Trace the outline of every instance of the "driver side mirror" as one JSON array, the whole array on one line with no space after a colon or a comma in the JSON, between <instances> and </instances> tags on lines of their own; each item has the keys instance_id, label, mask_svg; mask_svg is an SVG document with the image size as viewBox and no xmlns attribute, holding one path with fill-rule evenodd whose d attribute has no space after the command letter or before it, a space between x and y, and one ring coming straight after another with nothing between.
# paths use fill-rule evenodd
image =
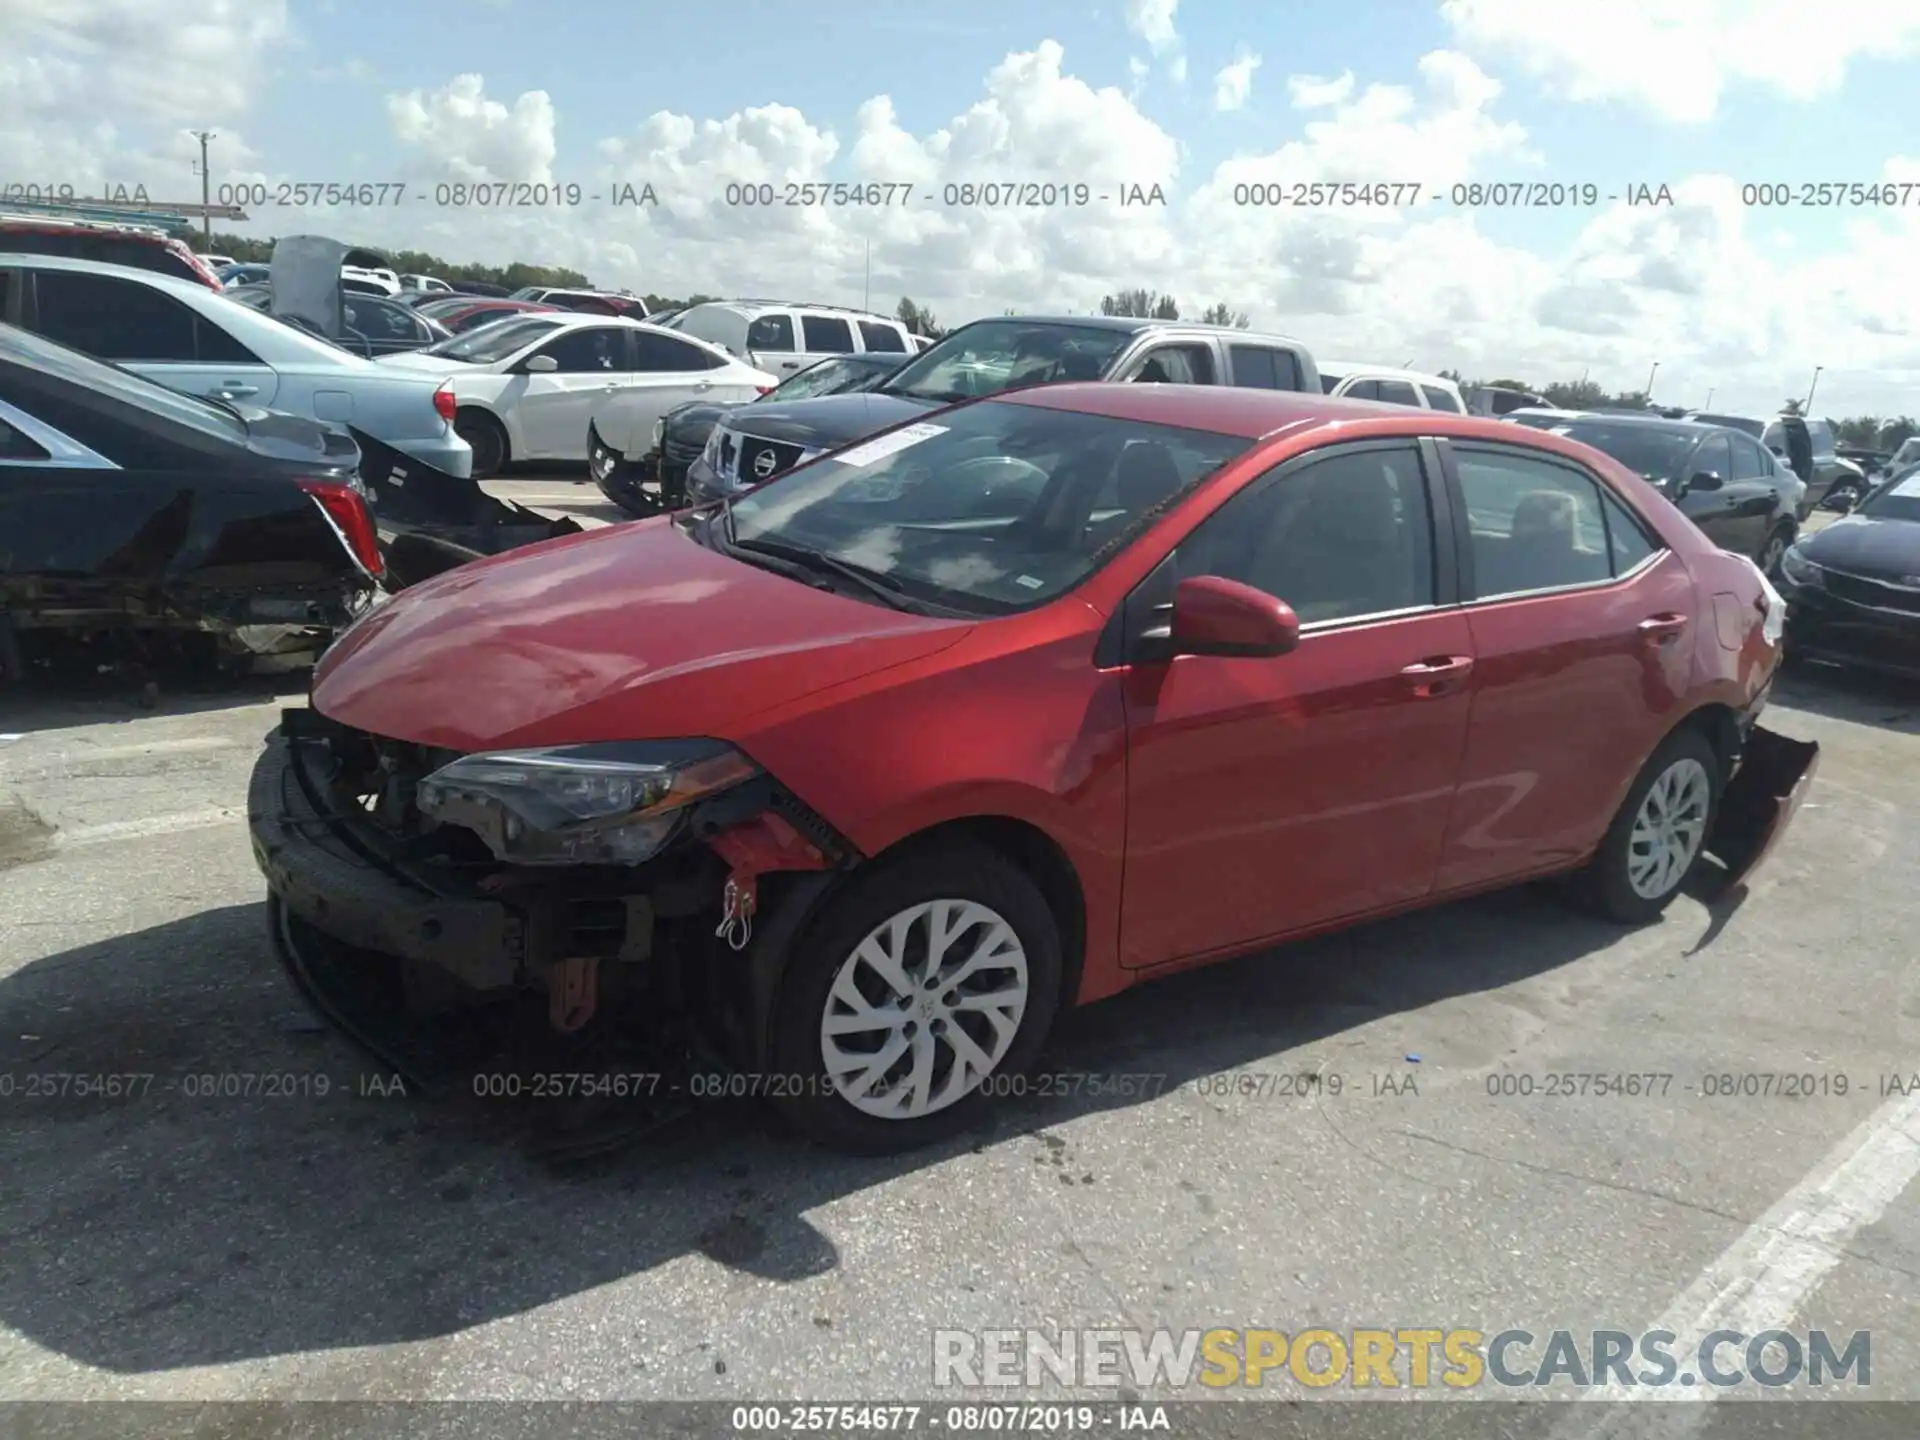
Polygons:
<instances>
[{"instance_id":1,"label":"driver side mirror","mask_svg":"<svg viewBox=\"0 0 1920 1440\"><path fill-rule=\"evenodd\" d=\"M1173 604L1170 634L1173 654L1255 658L1271 658L1291 652L1299 643L1300 623L1291 606L1259 589L1223 577L1207 575L1184 579L1178 583Z\"/></svg>"},{"instance_id":2,"label":"driver side mirror","mask_svg":"<svg viewBox=\"0 0 1920 1440\"><path fill-rule=\"evenodd\" d=\"M1688 480L1687 489L1691 491L1710 491L1722 488L1724 478L1716 471L1700 471L1693 474Z\"/></svg>"},{"instance_id":3,"label":"driver side mirror","mask_svg":"<svg viewBox=\"0 0 1920 1440\"><path fill-rule=\"evenodd\" d=\"M559 369L557 360L550 354L537 354L528 358L521 367L524 372L539 374L553 373Z\"/></svg>"}]
</instances>

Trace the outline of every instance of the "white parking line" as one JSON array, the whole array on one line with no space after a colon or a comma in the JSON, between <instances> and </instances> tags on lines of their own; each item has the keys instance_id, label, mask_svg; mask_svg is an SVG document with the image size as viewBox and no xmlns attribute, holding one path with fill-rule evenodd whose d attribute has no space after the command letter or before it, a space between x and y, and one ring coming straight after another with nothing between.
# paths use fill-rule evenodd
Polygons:
<instances>
[{"instance_id":1,"label":"white parking line","mask_svg":"<svg viewBox=\"0 0 1920 1440\"><path fill-rule=\"evenodd\" d=\"M1788 1326L1805 1302L1845 1256L1845 1246L1859 1231L1877 1222L1920 1171L1920 1094L1890 1098L1834 1148L1814 1170L1755 1222L1649 1328L1675 1334L1670 1353L1684 1365L1707 1336L1721 1329L1749 1336ZM1707 1401L1721 1393L1720 1388L1703 1384L1652 1389L1614 1384L1581 1395L1581 1400L1628 1400ZM1554 1432L1555 1440L1596 1440L1633 1433L1631 1411L1613 1408L1600 1416L1572 1416ZM1664 1438L1698 1426L1707 1412L1698 1409L1692 1416L1674 1416L1659 1429Z\"/></svg>"},{"instance_id":2,"label":"white parking line","mask_svg":"<svg viewBox=\"0 0 1920 1440\"><path fill-rule=\"evenodd\" d=\"M55 768L121 761L146 757L201 752L232 748L242 743L235 739L219 736L198 736L114 746L73 746L62 749L45 758L33 757L30 762L37 768Z\"/></svg>"},{"instance_id":3,"label":"white parking line","mask_svg":"<svg viewBox=\"0 0 1920 1440\"><path fill-rule=\"evenodd\" d=\"M100 844L214 827L244 820L244 811L234 807L208 807L191 811L177 812L135 820L112 822L61 830L54 837L55 846L62 849Z\"/></svg>"}]
</instances>

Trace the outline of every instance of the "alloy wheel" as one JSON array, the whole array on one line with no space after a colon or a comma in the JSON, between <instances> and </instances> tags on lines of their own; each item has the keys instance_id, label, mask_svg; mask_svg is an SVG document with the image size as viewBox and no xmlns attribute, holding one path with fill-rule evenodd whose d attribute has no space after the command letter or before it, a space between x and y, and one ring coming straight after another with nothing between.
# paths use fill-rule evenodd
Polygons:
<instances>
[{"instance_id":1,"label":"alloy wheel","mask_svg":"<svg viewBox=\"0 0 1920 1440\"><path fill-rule=\"evenodd\" d=\"M911 1120L946 1109L973 1091L1002 1061L1020 1028L1029 1000L1028 956L1015 930L997 911L975 901L937 898L902 909L874 928L841 964L830 988L820 1024L820 1049L825 1070L839 1096L862 1113L887 1120Z\"/></svg>"},{"instance_id":2,"label":"alloy wheel","mask_svg":"<svg viewBox=\"0 0 1920 1440\"><path fill-rule=\"evenodd\" d=\"M1630 833L1627 854L1628 884L1642 899L1657 900L1668 894L1681 882L1703 845L1712 789L1705 767L1693 757L1682 757L1661 772L1643 798Z\"/></svg>"}]
</instances>

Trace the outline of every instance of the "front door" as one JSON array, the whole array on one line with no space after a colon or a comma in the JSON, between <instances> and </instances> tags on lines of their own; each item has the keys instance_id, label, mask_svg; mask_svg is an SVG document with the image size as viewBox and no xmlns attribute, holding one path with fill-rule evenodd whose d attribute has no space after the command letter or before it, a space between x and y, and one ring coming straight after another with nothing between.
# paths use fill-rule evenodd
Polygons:
<instances>
[{"instance_id":1,"label":"front door","mask_svg":"<svg viewBox=\"0 0 1920 1440\"><path fill-rule=\"evenodd\" d=\"M588 422L595 406L602 401L609 387L632 383L631 328L619 325L594 325L565 330L533 353L553 357L559 368L546 372L527 372L520 377L522 387L515 404L521 435L515 450L516 458L585 460Z\"/></svg>"},{"instance_id":2,"label":"front door","mask_svg":"<svg viewBox=\"0 0 1920 1440\"><path fill-rule=\"evenodd\" d=\"M1684 565L1593 475L1569 461L1488 443L1440 442L1454 473L1453 509L1466 515L1471 542L1462 557L1461 581L1475 658L1466 749L1437 888L1442 892L1494 884L1575 863L1597 843L1636 773L1678 716L1693 649L1694 585Z\"/></svg>"},{"instance_id":3,"label":"front door","mask_svg":"<svg viewBox=\"0 0 1920 1440\"><path fill-rule=\"evenodd\" d=\"M1127 624L1144 625L1183 577L1210 573L1252 584L1292 604L1304 627L1297 650L1272 660L1190 656L1131 666L1125 684L1129 740L1129 803L1122 924L1123 963L1136 968L1246 946L1327 922L1417 900L1430 890L1441 851L1467 723L1467 683L1474 663L1466 618L1454 603L1451 545L1438 551L1428 471L1416 442L1395 440L1334 447L1297 458L1250 485L1198 526L1128 601Z\"/></svg>"}]
</instances>

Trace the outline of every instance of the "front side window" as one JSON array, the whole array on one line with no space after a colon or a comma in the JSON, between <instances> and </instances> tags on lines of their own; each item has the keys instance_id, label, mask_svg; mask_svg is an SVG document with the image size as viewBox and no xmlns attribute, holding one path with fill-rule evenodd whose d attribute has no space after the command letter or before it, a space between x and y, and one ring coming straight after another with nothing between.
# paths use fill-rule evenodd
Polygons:
<instances>
[{"instance_id":1,"label":"front side window","mask_svg":"<svg viewBox=\"0 0 1920 1440\"><path fill-rule=\"evenodd\" d=\"M1709 474L1716 476L1723 482L1731 477L1733 461L1728 436L1714 435L1702 442L1687 465L1689 481L1694 475Z\"/></svg>"},{"instance_id":2,"label":"front side window","mask_svg":"<svg viewBox=\"0 0 1920 1440\"><path fill-rule=\"evenodd\" d=\"M1212 514L1177 548L1179 576L1215 575L1249 584L1286 602L1305 625L1413 609L1434 604L1433 526L1418 450L1410 445L1335 453L1238 495Z\"/></svg>"},{"instance_id":3,"label":"front side window","mask_svg":"<svg viewBox=\"0 0 1920 1440\"><path fill-rule=\"evenodd\" d=\"M1481 599L1600 582L1615 575L1599 483L1571 467L1507 451L1462 448L1454 446L1460 487L1468 515L1475 594Z\"/></svg>"},{"instance_id":4,"label":"front side window","mask_svg":"<svg viewBox=\"0 0 1920 1440\"><path fill-rule=\"evenodd\" d=\"M551 357L557 364L557 373L566 374L625 371L629 368L624 330L606 326L593 326L566 332L544 345L538 353Z\"/></svg>"},{"instance_id":5,"label":"front side window","mask_svg":"<svg viewBox=\"0 0 1920 1440\"><path fill-rule=\"evenodd\" d=\"M1134 338L1131 333L1121 328L1033 322L1010 318L977 322L954 331L902 368L886 386L886 391L945 403L990 395L1009 389L1059 381L1098 381Z\"/></svg>"},{"instance_id":6,"label":"front side window","mask_svg":"<svg viewBox=\"0 0 1920 1440\"><path fill-rule=\"evenodd\" d=\"M1382 398L1380 382L1372 379L1361 379L1351 383L1342 393L1342 398L1362 400L1378 401Z\"/></svg>"},{"instance_id":7,"label":"front side window","mask_svg":"<svg viewBox=\"0 0 1920 1440\"><path fill-rule=\"evenodd\" d=\"M1731 478L1735 480L1765 479L1774 473L1772 459L1756 444L1743 436L1731 438L1732 462Z\"/></svg>"},{"instance_id":8,"label":"front side window","mask_svg":"<svg viewBox=\"0 0 1920 1440\"><path fill-rule=\"evenodd\" d=\"M1211 351L1203 345L1164 345L1151 350L1133 379L1138 383L1214 384L1214 369Z\"/></svg>"},{"instance_id":9,"label":"front side window","mask_svg":"<svg viewBox=\"0 0 1920 1440\"><path fill-rule=\"evenodd\" d=\"M1250 447L1244 438L1010 403L985 403L891 431L778 476L731 505L731 540L750 555L755 544L816 553L889 577L910 597L981 615L1009 613L1042 604L1078 584L1147 527L1163 506Z\"/></svg>"}]
</instances>

